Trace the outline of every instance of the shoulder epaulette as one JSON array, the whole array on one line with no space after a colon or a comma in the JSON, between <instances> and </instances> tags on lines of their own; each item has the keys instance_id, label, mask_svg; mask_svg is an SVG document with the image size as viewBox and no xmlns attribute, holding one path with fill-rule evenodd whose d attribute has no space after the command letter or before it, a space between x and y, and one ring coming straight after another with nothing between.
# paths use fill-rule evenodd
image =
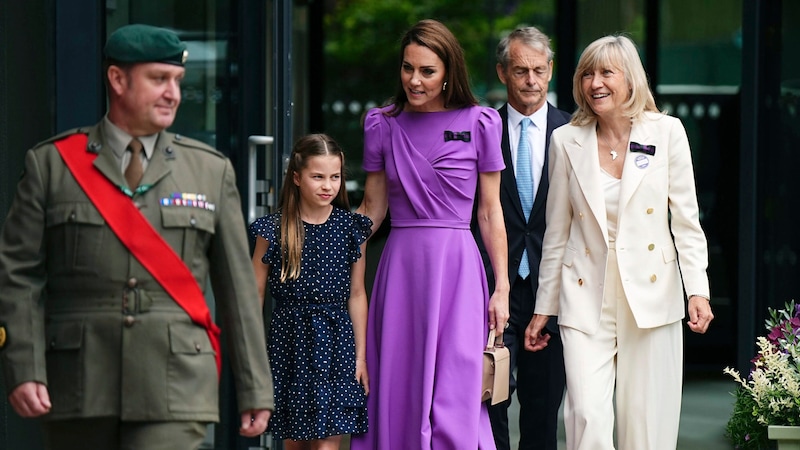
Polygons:
<instances>
[{"instance_id":1,"label":"shoulder epaulette","mask_svg":"<svg viewBox=\"0 0 800 450\"><path fill-rule=\"evenodd\" d=\"M202 150L220 157L224 157L224 154L215 149L207 144L195 139L187 137L183 135L177 134L172 135L171 143L176 146L178 146L195 149Z\"/></svg>"},{"instance_id":2,"label":"shoulder epaulette","mask_svg":"<svg viewBox=\"0 0 800 450\"><path fill-rule=\"evenodd\" d=\"M55 142L64 138L71 135L80 133L88 135L90 127L80 127L71 129L50 137L47 139L35 144L33 148L37 148L41 146Z\"/></svg>"}]
</instances>

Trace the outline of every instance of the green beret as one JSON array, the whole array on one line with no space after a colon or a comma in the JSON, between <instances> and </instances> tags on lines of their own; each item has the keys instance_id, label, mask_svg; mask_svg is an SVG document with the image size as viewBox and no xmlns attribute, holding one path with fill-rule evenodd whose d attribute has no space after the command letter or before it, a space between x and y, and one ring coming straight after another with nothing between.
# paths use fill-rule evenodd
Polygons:
<instances>
[{"instance_id":1,"label":"green beret","mask_svg":"<svg viewBox=\"0 0 800 450\"><path fill-rule=\"evenodd\" d=\"M186 44L181 41L176 33L167 29L141 24L133 24L121 27L112 33L107 40L104 50L106 58L123 63L134 63L157 62L166 63L181 66L185 64L188 54Z\"/></svg>"}]
</instances>

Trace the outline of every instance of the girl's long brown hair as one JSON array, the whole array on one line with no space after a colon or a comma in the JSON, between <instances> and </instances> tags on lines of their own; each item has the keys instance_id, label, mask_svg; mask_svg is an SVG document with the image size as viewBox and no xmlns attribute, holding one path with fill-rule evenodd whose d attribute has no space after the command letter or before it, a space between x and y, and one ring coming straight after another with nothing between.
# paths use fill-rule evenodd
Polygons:
<instances>
[{"instance_id":1,"label":"girl's long brown hair","mask_svg":"<svg viewBox=\"0 0 800 450\"><path fill-rule=\"evenodd\" d=\"M338 194L332 202L334 206L347 210L350 208L345 185L345 173L344 154L340 146L329 136L325 134L310 134L299 139L294 146L289 161L281 192L280 205L281 214L280 233L280 245L282 257L280 280L282 282L299 278L301 269L301 259L304 240L304 232L300 212L300 195L299 188L293 181L295 172L299 175L301 171L307 167L307 163L310 158L318 156L338 156L341 161L341 184Z\"/></svg>"}]
</instances>

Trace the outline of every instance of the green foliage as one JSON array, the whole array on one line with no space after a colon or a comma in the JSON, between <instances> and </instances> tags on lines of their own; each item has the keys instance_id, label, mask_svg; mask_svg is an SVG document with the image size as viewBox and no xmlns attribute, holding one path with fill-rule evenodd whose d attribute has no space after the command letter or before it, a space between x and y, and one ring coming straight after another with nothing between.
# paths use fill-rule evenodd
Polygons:
<instances>
[{"instance_id":1,"label":"green foliage","mask_svg":"<svg viewBox=\"0 0 800 450\"><path fill-rule=\"evenodd\" d=\"M757 404L753 398L743 387L739 386L734 393L735 398L734 409L730 418L726 426L725 437L735 444L737 449L742 449L761 450L770 448L770 442L767 435L767 426L758 423L756 410Z\"/></svg>"},{"instance_id":2,"label":"green foliage","mask_svg":"<svg viewBox=\"0 0 800 450\"><path fill-rule=\"evenodd\" d=\"M441 21L455 34L464 50L471 82L476 96L488 105L487 92L494 90L506 93L496 75L495 50L500 38L519 26L536 25L552 36L555 1L549 0L430 0L422 2L418 0L339 0L331 3L332 7L324 16L324 70L318 81L325 83L325 131L333 136L346 150L348 165L348 180L360 180L363 175L360 169L362 134L360 117L364 106L383 104L394 94L399 82L399 43L404 32L419 20L430 18ZM333 112L333 103L338 101L345 105L345 111ZM351 112L346 107L352 102L363 107L357 112Z\"/></svg>"},{"instance_id":3,"label":"green foliage","mask_svg":"<svg viewBox=\"0 0 800 450\"><path fill-rule=\"evenodd\" d=\"M724 372L734 378L739 385L734 393L735 399L734 409L726 428L726 435L737 448L757 449L768 448L767 430L769 425L792 426L800 426L800 308L793 300L786 303L782 310L769 308L769 317L764 321L769 335L757 337L758 354L752 361L754 367L746 378L742 378L738 371L725 367Z\"/></svg>"}]
</instances>

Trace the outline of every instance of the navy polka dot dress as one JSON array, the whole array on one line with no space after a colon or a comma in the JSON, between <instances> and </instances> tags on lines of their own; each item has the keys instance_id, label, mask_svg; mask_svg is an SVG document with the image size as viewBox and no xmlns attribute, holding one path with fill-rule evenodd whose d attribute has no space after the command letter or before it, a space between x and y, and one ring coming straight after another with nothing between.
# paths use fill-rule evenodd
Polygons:
<instances>
[{"instance_id":1,"label":"navy polka dot dress","mask_svg":"<svg viewBox=\"0 0 800 450\"><path fill-rule=\"evenodd\" d=\"M367 217L334 207L327 221L318 225L303 223L305 232L300 278L280 283L281 252L280 247L280 212L259 218L250 227L251 236L261 236L270 243L262 261L271 266L268 283L272 297L276 303L268 335L268 352L274 380L275 408L268 430L278 439L311 440L336 435L367 432L366 394L355 378L355 345L352 324L347 308L350 292L350 266L361 256L360 246L370 234L372 221Z\"/></svg>"}]
</instances>

